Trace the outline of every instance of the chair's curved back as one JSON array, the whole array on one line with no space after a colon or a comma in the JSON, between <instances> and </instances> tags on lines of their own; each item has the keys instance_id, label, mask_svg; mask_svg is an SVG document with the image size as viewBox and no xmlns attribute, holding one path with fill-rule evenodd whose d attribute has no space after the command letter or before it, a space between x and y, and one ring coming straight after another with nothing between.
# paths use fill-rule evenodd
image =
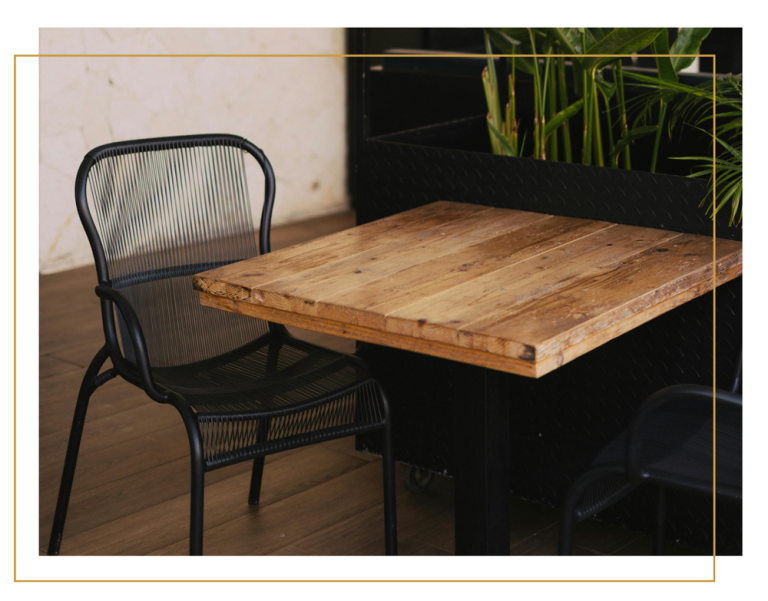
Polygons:
<instances>
[{"instance_id":1,"label":"chair's curved back","mask_svg":"<svg viewBox=\"0 0 768 601\"><path fill-rule=\"evenodd\" d=\"M127 141L98 147L87 154L79 169L75 189L77 209L93 251L100 283L120 290L131 303L142 325L151 367L167 367L199 361L233 350L267 333L268 325L259 320L202 307L191 281L194 274L257 255L256 231L252 218L245 168L246 153L252 155L264 170L265 192L259 239L262 252L269 252L269 232L275 189L274 173L265 155L245 138L224 134L216 134ZM134 361L131 345L123 343L123 352L127 360ZM113 324L110 302L103 318ZM123 342L127 340L122 318L118 318Z\"/></svg>"}]
</instances>

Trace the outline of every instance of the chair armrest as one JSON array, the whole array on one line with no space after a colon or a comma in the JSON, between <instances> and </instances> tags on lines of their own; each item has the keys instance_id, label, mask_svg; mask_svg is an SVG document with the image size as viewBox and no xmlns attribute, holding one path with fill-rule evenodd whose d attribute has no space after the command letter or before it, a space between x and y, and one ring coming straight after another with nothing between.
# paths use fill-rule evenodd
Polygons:
<instances>
[{"instance_id":1,"label":"chair armrest","mask_svg":"<svg viewBox=\"0 0 768 601\"><path fill-rule=\"evenodd\" d=\"M98 285L95 290L98 297L104 300L115 304L120 312L126 324L134 353L136 367L138 371L142 388L155 401L165 403L170 402L170 397L158 390L154 382L150 365L145 339L138 317L129 301L123 294L111 287L102 285ZM112 337L109 332L105 332L108 342ZM127 361L121 355L117 362ZM109 345L117 347L116 343Z\"/></svg>"},{"instance_id":2,"label":"chair armrest","mask_svg":"<svg viewBox=\"0 0 768 601\"><path fill-rule=\"evenodd\" d=\"M651 415L660 408L671 403L682 401L692 401L711 404L713 399L713 388L699 385L676 385L660 390L647 398L634 414L627 435L626 452L625 461L627 478L634 483L638 483L644 476L640 461L641 453L641 439L644 426ZM742 396L735 393L721 390L715 390L715 401L718 406L742 407Z\"/></svg>"}]
</instances>

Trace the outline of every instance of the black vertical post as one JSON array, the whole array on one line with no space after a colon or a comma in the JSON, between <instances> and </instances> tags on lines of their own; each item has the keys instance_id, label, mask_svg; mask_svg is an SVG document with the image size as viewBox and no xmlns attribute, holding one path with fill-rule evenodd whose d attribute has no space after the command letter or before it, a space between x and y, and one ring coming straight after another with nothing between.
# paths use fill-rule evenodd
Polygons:
<instances>
[{"instance_id":1,"label":"black vertical post","mask_svg":"<svg viewBox=\"0 0 768 601\"><path fill-rule=\"evenodd\" d=\"M509 374L483 368L479 374L479 389L475 398L457 398L454 413L454 440L464 443L457 445L455 495L455 543L457 555L508 555L510 550L509 491Z\"/></svg>"}]
</instances>

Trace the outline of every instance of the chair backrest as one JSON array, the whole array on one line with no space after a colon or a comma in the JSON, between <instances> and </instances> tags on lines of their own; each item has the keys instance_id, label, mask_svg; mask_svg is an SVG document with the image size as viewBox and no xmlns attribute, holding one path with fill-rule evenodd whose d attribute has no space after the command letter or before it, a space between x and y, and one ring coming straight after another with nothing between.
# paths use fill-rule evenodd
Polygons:
<instances>
[{"instance_id":1,"label":"chair backrest","mask_svg":"<svg viewBox=\"0 0 768 601\"><path fill-rule=\"evenodd\" d=\"M267 322L202 307L190 281L194 274L259 254L249 198L245 162L247 153L257 160L266 178L259 241L262 252L269 252L269 232L275 189L274 173L265 155L245 138L224 134L215 134L139 140L109 144L88 152L80 167L75 186L77 209L93 250L100 284L120 290L131 303L141 322L152 367L166 367L196 362L233 350L261 336L269 330ZM133 362L132 345L123 343L123 354ZM122 341L127 341L125 325L117 312ZM112 321L111 309L104 318Z\"/></svg>"}]
</instances>

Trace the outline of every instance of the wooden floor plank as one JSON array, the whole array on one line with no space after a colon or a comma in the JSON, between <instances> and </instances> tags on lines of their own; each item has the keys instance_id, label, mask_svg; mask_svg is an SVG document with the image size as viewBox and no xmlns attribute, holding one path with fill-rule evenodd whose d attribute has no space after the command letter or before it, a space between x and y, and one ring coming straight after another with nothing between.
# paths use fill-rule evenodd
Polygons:
<instances>
[{"instance_id":1,"label":"wooden floor plank","mask_svg":"<svg viewBox=\"0 0 768 601\"><path fill-rule=\"evenodd\" d=\"M381 462L365 464L353 471L313 487L305 491L217 527L206 529L204 536L204 552L208 555L263 555L292 544L312 534L360 513L380 503L383 492ZM187 539L152 553L154 555L185 555L188 551Z\"/></svg>"},{"instance_id":2,"label":"wooden floor plank","mask_svg":"<svg viewBox=\"0 0 768 601\"><path fill-rule=\"evenodd\" d=\"M309 555L383 555L385 550L384 521L383 501L374 506L347 519L295 542L294 545ZM409 492L398 482L397 506L399 511L398 528L398 540L400 545L409 540L416 540L421 533L434 527L438 524L452 520L453 483L447 478L437 476L433 482L433 486L422 494L416 495Z\"/></svg>"},{"instance_id":3,"label":"wooden floor plank","mask_svg":"<svg viewBox=\"0 0 768 601\"><path fill-rule=\"evenodd\" d=\"M58 358L51 355L40 355L39 362L39 378L41 380L64 373L73 372L73 371L82 372L82 368L78 365Z\"/></svg>"},{"instance_id":4,"label":"wooden floor plank","mask_svg":"<svg viewBox=\"0 0 768 601\"><path fill-rule=\"evenodd\" d=\"M120 554L129 547L132 530L142 527L136 517L144 518L146 511L181 498L184 502L176 505L174 511L189 515L190 461L187 453L185 457L162 463L162 457L157 456L157 465L126 477L104 483L94 482L79 484L76 477L63 540L67 541L67 549L62 549L62 554ZM250 475L250 465L245 462L206 474L206 483L208 487L243 474ZM40 542L42 551L46 549L55 505L55 498L50 498L45 506L47 513L40 518ZM186 532L183 526L172 535L176 537L186 536ZM97 551L95 545L106 545L106 552ZM178 538L162 540L158 545L167 544ZM147 544L152 544L153 538L148 535ZM99 538L106 532L106 541ZM130 529L122 533L122 526ZM159 530L165 532L164 526L160 525ZM89 483L90 488L82 490ZM79 550L84 543L84 550Z\"/></svg>"},{"instance_id":5,"label":"wooden floor plank","mask_svg":"<svg viewBox=\"0 0 768 601\"><path fill-rule=\"evenodd\" d=\"M40 435L45 436L58 432L65 432L64 439L68 435L75 409L79 388L85 371L79 367L77 370L68 372L47 378L40 383L41 408L40 413ZM158 406L150 400L142 390L120 379L115 379L105 384L94 392L89 403L86 426L104 417L142 406Z\"/></svg>"},{"instance_id":6,"label":"wooden floor plank","mask_svg":"<svg viewBox=\"0 0 768 601\"><path fill-rule=\"evenodd\" d=\"M205 491L204 540L206 554L213 554L208 545L209 531L215 531L221 526L260 514L272 505L301 494L367 464L347 455L322 449L312 449L280 456L276 455L265 465L260 503L257 507L247 504L250 477L249 462L205 474L208 481ZM183 555L188 553L189 509L189 463L187 459L169 463L169 469L155 469L157 475L148 486L141 485L145 496L155 497L155 503L148 502L133 512L123 510L123 515L116 515L110 520L72 537L65 537L68 554L127 555L138 555L150 553L173 546ZM178 485L166 487L161 478L176 475L179 481ZM236 548L229 553L224 549L221 554L237 554ZM117 512L121 509L115 503L113 511ZM216 481L218 473L223 479Z\"/></svg>"}]
</instances>

